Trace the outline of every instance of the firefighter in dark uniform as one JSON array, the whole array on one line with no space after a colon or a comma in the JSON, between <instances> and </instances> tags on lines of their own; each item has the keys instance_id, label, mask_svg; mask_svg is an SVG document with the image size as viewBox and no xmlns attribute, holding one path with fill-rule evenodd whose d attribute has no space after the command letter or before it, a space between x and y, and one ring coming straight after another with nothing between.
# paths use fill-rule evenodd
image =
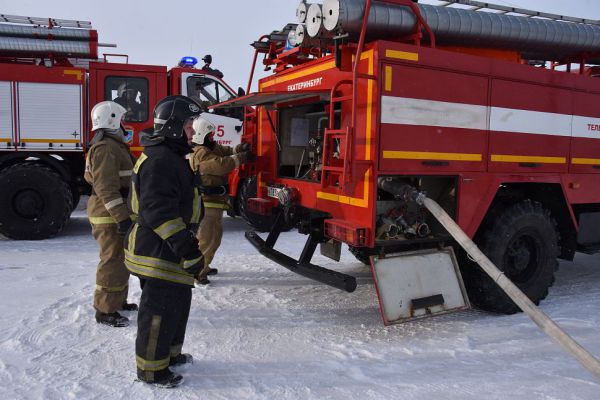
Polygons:
<instances>
[{"instance_id":1,"label":"firefighter in dark uniform","mask_svg":"<svg viewBox=\"0 0 600 400\"><path fill-rule=\"evenodd\" d=\"M87 204L87 212L92 228L92 232L100 248L100 260L96 275L96 286L93 303L96 313L95 318L97 322L115 327L128 326L130 320L119 314L118 310L137 311L137 304L127 304L129 273L124 264L123 237L131 224L130 213L125 201L128 194L132 170L135 159L131 154L128 146L124 141L124 131L121 125L121 118L127 112L123 107L112 101L105 101L96 105L91 112L92 128L95 134L87 157L84 178L92 187L92 193Z\"/></svg>"},{"instance_id":2,"label":"firefighter in dark uniform","mask_svg":"<svg viewBox=\"0 0 600 400\"><path fill-rule=\"evenodd\" d=\"M201 183L200 190L202 194L205 211L204 217L196 236L205 261L205 267L196 278L198 283L205 285L210 283L207 275L214 275L219 271L215 268L211 268L210 265L221 243L223 232L222 224L223 212L229 208L229 199L228 174L233 170L246 162L249 154L246 150L246 145L237 145L235 151L230 147L217 144L214 140L215 125L200 117L193 122L194 134L191 140L194 146L193 153L189 158L190 165L195 174L200 177Z\"/></svg>"},{"instance_id":3,"label":"firefighter in dark uniform","mask_svg":"<svg viewBox=\"0 0 600 400\"><path fill-rule=\"evenodd\" d=\"M194 185L194 176L185 157L191 150L186 136L192 129L192 119L201 113L200 105L191 98L184 96L169 96L158 103L154 110L154 129L141 132L141 144L146 147L133 169L132 186L129 200L131 208L137 218L125 241L125 262L130 272L140 278L142 287L136 343L136 355L137 373L139 379L157 386L170 387L176 386L182 382L182 376L172 372L169 367L193 361L191 355L182 353L182 349L191 302L191 289L194 285L194 275L204 267L204 260L193 232L200 221L202 205L199 191Z\"/></svg>"}]
</instances>

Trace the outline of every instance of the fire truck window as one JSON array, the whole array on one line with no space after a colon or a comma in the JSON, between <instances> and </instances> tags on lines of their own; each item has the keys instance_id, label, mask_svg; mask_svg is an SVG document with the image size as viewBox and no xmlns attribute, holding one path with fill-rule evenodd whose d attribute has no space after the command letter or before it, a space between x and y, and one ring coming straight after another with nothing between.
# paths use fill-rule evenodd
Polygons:
<instances>
[{"instance_id":1,"label":"fire truck window","mask_svg":"<svg viewBox=\"0 0 600 400\"><path fill-rule=\"evenodd\" d=\"M224 86L215 80L207 77L200 77L194 76L187 79L188 96L194 97L200 100L203 105L207 107L233 98L231 92Z\"/></svg>"},{"instance_id":2,"label":"fire truck window","mask_svg":"<svg viewBox=\"0 0 600 400\"><path fill-rule=\"evenodd\" d=\"M111 100L123 106L127 111L123 119L126 122L144 122L148 120L149 111L148 110L148 82L145 78L123 77L113 77L106 77L104 88L104 96L105 100Z\"/></svg>"}]
</instances>

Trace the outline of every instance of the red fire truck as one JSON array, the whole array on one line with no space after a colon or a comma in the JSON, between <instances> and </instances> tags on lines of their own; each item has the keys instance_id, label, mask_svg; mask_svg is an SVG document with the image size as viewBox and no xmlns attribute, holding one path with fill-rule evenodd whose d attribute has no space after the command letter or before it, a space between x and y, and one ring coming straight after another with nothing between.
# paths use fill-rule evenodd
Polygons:
<instances>
[{"instance_id":1,"label":"red fire truck","mask_svg":"<svg viewBox=\"0 0 600 400\"><path fill-rule=\"evenodd\" d=\"M194 68L197 61L194 57L184 57L176 67L129 64L127 56L113 55L124 58L124 62L108 62L109 54L98 60L98 35L89 22L9 16L3 15L0 21L0 233L12 239L41 239L57 234L67 222L81 195L89 193L89 188L83 179L86 149L90 140L89 112L99 101L114 100L128 109L124 122L132 152L141 153L138 137L139 131L153 126L152 111L157 101L170 94L180 94L194 96L207 106L238 96L223 80L220 71L210 68L210 58L203 68ZM241 141L243 112L233 111L207 113L203 115L217 125L216 137L220 143L234 146ZM231 184L232 196L236 196L240 181L234 173Z\"/></svg>"},{"instance_id":2,"label":"red fire truck","mask_svg":"<svg viewBox=\"0 0 600 400\"><path fill-rule=\"evenodd\" d=\"M447 232L423 209L396 196L394 187L409 185L423 191L443 207L496 265L536 303L546 297L560 259L572 260L576 251L595 252L600 246L600 74L600 26L595 22L463 0L444 6L421 5L409 0L327 0L321 5L310 6L307 24L316 22L322 26L299 26L315 34L298 45L279 46L264 38L255 44L257 53L266 53L265 63L275 68L275 74L259 81L259 91L214 107L256 106L245 115L253 123L243 139L252 143L259 157L252 172L259 185L258 195L247 203L252 213L277 217L266 240L249 231L246 236L262 254L297 273L350 292L357 286L352 276L310 263L318 244L323 254L339 261L342 242L360 260L368 264L369 257L454 244ZM457 250L464 282L471 301L483 309L507 313L517 312L516 306L463 252ZM284 226L294 226L309 238L298 260L277 251L274 246ZM470 7L456 8L451 5L459 2Z\"/></svg>"}]
</instances>

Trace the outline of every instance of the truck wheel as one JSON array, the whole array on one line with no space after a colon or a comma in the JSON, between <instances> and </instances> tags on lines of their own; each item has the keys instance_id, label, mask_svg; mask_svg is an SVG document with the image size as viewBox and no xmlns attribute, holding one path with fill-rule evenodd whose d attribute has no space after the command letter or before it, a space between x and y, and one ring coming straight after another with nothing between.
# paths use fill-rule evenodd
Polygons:
<instances>
[{"instance_id":1,"label":"truck wheel","mask_svg":"<svg viewBox=\"0 0 600 400\"><path fill-rule=\"evenodd\" d=\"M257 196L257 181L255 176L252 176L243 180L240 185L239 194L237 200L239 213L247 222L250 225L258 232L268 232L271 228L274 222L274 216L265 216L256 214L248 211L247 206L248 199L253 198ZM287 231L291 229L291 227L285 226L281 231Z\"/></svg>"},{"instance_id":2,"label":"truck wheel","mask_svg":"<svg viewBox=\"0 0 600 400\"><path fill-rule=\"evenodd\" d=\"M548 211L539 203L526 200L490 214L495 217L488 218L481 233L477 237L476 241L480 248L497 267L533 301L536 305L547 296L549 287L554 283L554 274L558 267L558 235L555 222ZM470 300L481 309L508 314L516 313L520 310L480 267L471 261L461 263L463 276Z\"/></svg>"},{"instance_id":3,"label":"truck wheel","mask_svg":"<svg viewBox=\"0 0 600 400\"><path fill-rule=\"evenodd\" d=\"M12 239L23 240L38 240L47 238L57 234L62 230L69 219L73 206L72 194L69 186L58 173L43 164L35 163L23 163L14 165L0 171L0 224L0 233Z\"/></svg>"}]
</instances>

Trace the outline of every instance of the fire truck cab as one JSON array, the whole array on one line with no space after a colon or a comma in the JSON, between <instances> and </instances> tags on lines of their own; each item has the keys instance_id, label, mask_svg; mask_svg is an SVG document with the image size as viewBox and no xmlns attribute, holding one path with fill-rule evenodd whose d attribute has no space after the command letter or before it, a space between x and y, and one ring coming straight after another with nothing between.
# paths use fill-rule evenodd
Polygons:
<instances>
[{"instance_id":1,"label":"fire truck cab","mask_svg":"<svg viewBox=\"0 0 600 400\"><path fill-rule=\"evenodd\" d=\"M132 153L137 156L143 149L139 143L139 132L153 126L153 108L158 101L168 95L181 94L197 98L205 107L229 100L243 93L234 91L222 79L223 74L210 67L210 62L200 69L195 67L197 59L185 56L173 69L163 66L130 64L126 55L107 55L98 59L98 35L89 22L2 16L0 45L0 233L12 239L43 239L59 233L67 222L81 195L90 193L90 188L83 179L86 152L93 135L89 121L90 112L94 105L105 100L115 101L128 109L123 121ZM243 111L234 110L204 112L204 116L216 125L216 141L233 147L241 142ZM233 173L232 196L236 195L239 181ZM126 62L110 62L117 57L124 57Z\"/></svg>"}]
</instances>

